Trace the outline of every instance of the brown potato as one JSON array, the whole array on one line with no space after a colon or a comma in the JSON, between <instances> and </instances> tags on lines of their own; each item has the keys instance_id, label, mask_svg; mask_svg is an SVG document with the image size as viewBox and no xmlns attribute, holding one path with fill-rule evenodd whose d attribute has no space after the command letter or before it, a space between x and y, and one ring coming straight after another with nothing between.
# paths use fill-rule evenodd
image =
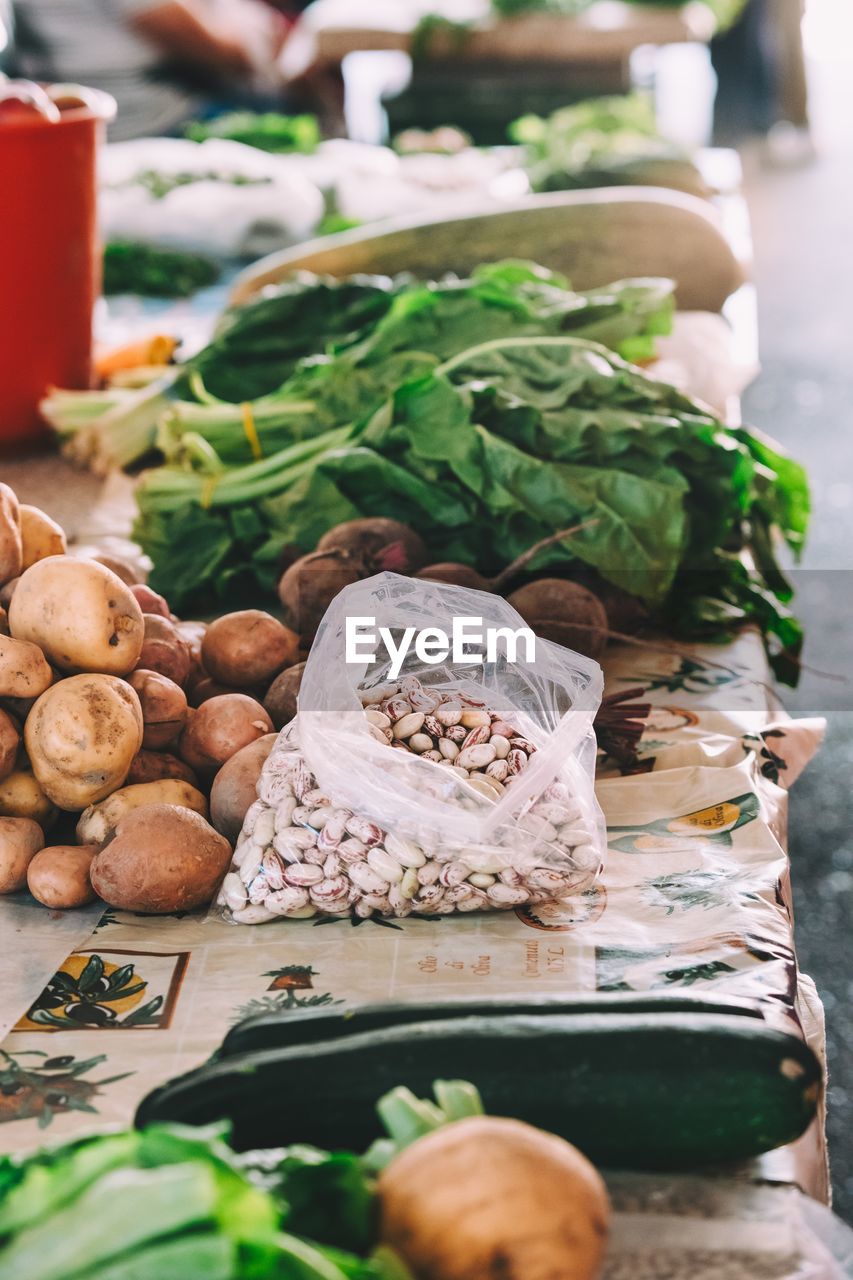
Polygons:
<instances>
[{"instance_id":1,"label":"brown potato","mask_svg":"<svg viewBox=\"0 0 853 1280\"><path fill-rule=\"evenodd\" d=\"M21 739L18 725L6 711L0 709L0 780L6 778L14 771Z\"/></svg>"},{"instance_id":2,"label":"brown potato","mask_svg":"<svg viewBox=\"0 0 853 1280\"><path fill-rule=\"evenodd\" d=\"M0 604L0 637L4 636L8 637L10 634L8 622L8 615L6 609Z\"/></svg>"},{"instance_id":3,"label":"brown potato","mask_svg":"<svg viewBox=\"0 0 853 1280\"><path fill-rule=\"evenodd\" d=\"M0 607L2 607L8 612L14 592L20 580L19 575L0 585Z\"/></svg>"},{"instance_id":4,"label":"brown potato","mask_svg":"<svg viewBox=\"0 0 853 1280\"><path fill-rule=\"evenodd\" d=\"M377 1184L378 1234L418 1276L441 1280L595 1280L600 1276L606 1247L610 1212L606 1186L595 1168L578 1150L559 1137L513 1119L488 1116L470 1116L435 1129L405 1148L383 1169Z\"/></svg>"},{"instance_id":5,"label":"brown potato","mask_svg":"<svg viewBox=\"0 0 853 1280\"><path fill-rule=\"evenodd\" d=\"M149 614L161 616L170 619L171 611L165 599L142 582L131 584L131 589L144 614Z\"/></svg>"},{"instance_id":6,"label":"brown potato","mask_svg":"<svg viewBox=\"0 0 853 1280\"><path fill-rule=\"evenodd\" d=\"M99 896L115 908L159 914L194 909L210 902L231 859L231 845L198 814L188 809L168 804L158 804L135 810L122 820L114 838L93 858L90 875L93 887Z\"/></svg>"},{"instance_id":7,"label":"brown potato","mask_svg":"<svg viewBox=\"0 0 853 1280\"><path fill-rule=\"evenodd\" d=\"M165 779L144 784L126 786L114 792L102 802L88 807L81 815L78 821L75 834L79 843L89 843L101 846L111 839L120 823L131 811L157 804L164 804L189 808L207 819L208 805L205 796L196 788L184 781L176 779Z\"/></svg>"},{"instance_id":8,"label":"brown potato","mask_svg":"<svg viewBox=\"0 0 853 1280\"><path fill-rule=\"evenodd\" d=\"M34 821L25 817L0 817L0 894L8 894L17 892L25 887L27 882L27 870L31 861L44 844L44 837L41 827Z\"/></svg>"},{"instance_id":9,"label":"brown potato","mask_svg":"<svg viewBox=\"0 0 853 1280\"><path fill-rule=\"evenodd\" d=\"M277 734L271 733L257 739L241 749L227 761L217 773L212 786L210 798L210 811L212 826L234 843L240 833L246 812L257 797L257 783L264 764L277 740Z\"/></svg>"},{"instance_id":10,"label":"brown potato","mask_svg":"<svg viewBox=\"0 0 853 1280\"><path fill-rule=\"evenodd\" d=\"M193 663L197 665L201 665L201 647L209 624L203 622L190 620L177 620L173 619L174 625L180 637L188 645Z\"/></svg>"},{"instance_id":11,"label":"brown potato","mask_svg":"<svg viewBox=\"0 0 853 1280\"><path fill-rule=\"evenodd\" d=\"M36 702L25 724L25 744L35 775L48 797L62 810L80 810L103 799L122 785L142 741L143 723L138 695L125 681L103 673L70 676L52 686Z\"/></svg>"},{"instance_id":12,"label":"brown potato","mask_svg":"<svg viewBox=\"0 0 853 1280\"><path fill-rule=\"evenodd\" d=\"M158 672L171 680L181 688L186 684L191 668L191 659L189 647L180 636L171 620L156 614L144 614L144 641L136 665L137 669L144 669Z\"/></svg>"},{"instance_id":13,"label":"brown potato","mask_svg":"<svg viewBox=\"0 0 853 1280\"><path fill-rule=\"evenodd\" d=\"M180 687L161 673L139 668L128 677L128 682L139 697L144 722L143 747L156 750L164 748L174 742L182 730L187 717L187 698Z\"/></svg>"},{"instance_id":14,"label":"brown potato","mask_svg":"<svg viewBox=\"0 0 853 1280\"><path fill-rule=\"evenodd\" d=\"M0 816L31 819L45 829L53 825L57 816L57 809L47 796L35 776L30 769L22 767L13 771L6 777L0 781Z\"/></svg>"},{"instance_id":15,"label":"brown potato","mask_svg":"<svg viewBox=\"0 0 853 1280\"><path fill-rule=\"evenodd\" d=\"M306 663L300 662L284 671L271 684L263 701L263 705L270 716L276 729L281 729L293 719L297 712L297 699Z\"/></svg>"},{"instance_id":16,"label":"brown potato","mask_svg":"<svg viewBox=\"0 0 853 1280\"><path fill-rule=\"evenodd\" d=\"M250 609L227 614L217 619L209 625L201 646L202 664L214 681L239 688L249 688L267 683L282 669L296 661L299 644L298 636L271 615L260 610Z\"/></svg>"},{"instance_id":17,"label":"brown potato","mask_svg":"<svg viewBox=\"0 0 853 1280\"><path fill-rule=\"evenodd\" d=\"M27 884L31 894L43 905L54 910L74 909L95 901L97 897L90 880L90 866L97 849L96 845L60 845L46 847L40 850L30 862L27 873Z\"/></svg>"},{"instance_id":18,"label":"brown potato","mask_svg":"<svg viewBox=\"0 0 853 1280\"><path fill-rule=\"evenodd\" d=\"M8 485L0 483L0 584L4 584L20 575L22 566L22 541L18 500L14 492Z\"/></svg>"},{"instance_id":19,"label":"brown potato","mask_svg":"<svg viewBox=\"0 0 853 1280\"><path fill-rule=\"evenodd\" d=\"M125 557L117 556L105 551L98 545L73 544L67 553L76 558L98 562L115 574L128 586L140 583L144 580L144 573L140 568Z\"/></svg>"},{"instance_id":20,"label":"brown potato","mask_svg":"<svg viewBox=\"0 0 853 1280\"><path fill-rule=\"evenodd\" d=\"M51 556L34 564L23 574L15 591L9 611L10 628L14 638L38 644L51 664L66 672L95 672L117 676L125 675L138 664L144 633L142 613L128 587L110 570L95 562L79 560L66 556Z\"/></svg>"},{"instance_id":21,"label":"brown potato","mask_svg":"<svg viewBox=\"0 0 853 1280\"><path fill-rule=\"evenodd\" d=\"M23 725L37 698L27 698L1 697L0 700L0 706L14 718Z\"/></svg>"},{"instance_id":22,"label":"brown potato","mask_svg":"<svg viewBox=\"0 0 853 1280\"><path fill-rule=\"evenodd\" d=\"M228 694L212 698L195 711L184 730L179 743L179 752L182 758L203 777L209 777L242 748L260 737L273 731L272 722L261 704L245 694Z\"/></svg>"},{"instance_id":23,"label":"brown potato","mask_svg":"<svg viewBox=\"0 0 853 1280\"><path fill-rule=\"evenodd\" d=\"M199 786L198 779L194 771L174 754L144 750L140 750L134 758L126 779L126 785L137 785L172 778L183 780L195 787Z\"/></svg>"},{"instance_id":24,"label":"brown potato","mask_svg":"<svg viewBox=\"0 0 853 1280\"><path fill-rule=\"evenodd\" d=\"M217 683L209 676L203 674L191 682L188 692L189 703L192 708L197 708L212 698L232 694L241 693L245 691Z\"/></svg>"},{"instance_id":25,"label":"brown potato","mask_svg":"<svg viewBox=\"0 0 853 1280\"><path fill-rule=\"evenodd\" d=\"M34 643L0 634L0 697L29 698L40 696L53 682L53 672L40 647Z\"/></svg>"},{"instance_id":26,"label":"brown potato","mask_svg":"<svg viewBox=\"0 0 853 1280\"><path fill-rule=\"evenodd\" d=\"M22 541L22 572L38 561L54 555L65 555L67 548L66 536L62 528L43 511L36 507L21 503L19 510Z\"/></svg>"}]
</instances>

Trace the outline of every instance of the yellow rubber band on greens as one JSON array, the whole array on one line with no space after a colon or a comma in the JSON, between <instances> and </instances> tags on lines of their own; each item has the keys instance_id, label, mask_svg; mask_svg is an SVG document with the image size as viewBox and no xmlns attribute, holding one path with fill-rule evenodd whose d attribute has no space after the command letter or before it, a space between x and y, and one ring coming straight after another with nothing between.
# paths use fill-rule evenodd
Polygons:
<instances>
[{"instance_id":1,"label":"yellow rubber band on greens","mask_svg":"<svg viewBox=\"0 0 853 1280\"><path fill-rule=\"evenodd\" d=\"M205 511L210 508L216 488L219 482L220 476L216 474L206 476L203 486L200 498L200 504Z\"/></svg>"},{"instance_id":2,"label":"yellow rubber band on greens","mask_svg":"<svg viewBox=\"0 0 853 1280\"><path fill-rule=\"evenodd\" d=\"M255 460L260 461L263 457L263 452L253 416L251 402L243 402L241 406L243 428Z\"/></svg>"}]
</instances>

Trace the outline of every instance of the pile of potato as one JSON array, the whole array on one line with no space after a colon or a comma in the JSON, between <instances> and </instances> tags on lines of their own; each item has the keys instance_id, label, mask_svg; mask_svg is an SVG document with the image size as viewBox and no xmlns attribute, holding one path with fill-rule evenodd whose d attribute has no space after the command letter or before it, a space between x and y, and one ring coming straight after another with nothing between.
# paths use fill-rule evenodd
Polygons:
<instances>
[{"instance_id":1,"label":"pile of potato","mask_svg":"<svg viewBox=\"0 0 853 1280\"><path fill-rule=\"evenodd\" d=\"M249 610L223 616L210 625L174 619L165 600L139 581L132 567L106 557L85 559L68 553L64 533L43 511L19 503L9 487L0 483L0 894L27 888L46 907L65 910L100 898L117 908L156 913L190 909L208 903L227 868L246 808L253 802L258 775L281 726L293 717L301 670L297 635L267 613Z\"/></svg>"}]
</instances>

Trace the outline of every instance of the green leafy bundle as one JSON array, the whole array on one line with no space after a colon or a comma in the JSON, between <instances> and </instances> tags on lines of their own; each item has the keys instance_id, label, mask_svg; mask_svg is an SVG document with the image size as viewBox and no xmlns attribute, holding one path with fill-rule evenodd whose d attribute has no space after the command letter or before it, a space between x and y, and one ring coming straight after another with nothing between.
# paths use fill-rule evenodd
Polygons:
<instances>
[{"instance_id":1,"label":"green leafy bundle","mask_svg":"<svg viewBox=\"0 0 853 1280\"><path fill-rule=\"evenodd\" d=\"M143 296L170 298L186 297L215 282L220 274L220 266L208 258L198 254L156 247L134 242L112 241L105 245L103 268L103 293L108 296L128 292Z\"/></svg>"},{"instance_id":2,"label":"green leafy bundle","mask_svg":"<svg viewBox=\"0 0 853 1280\"><path fill-rule=\"evenodd\" d=\"M654 355L654 335L669 332L673 308L670 280L624 280L586 292L575 292L564 276L528 262L510 260L478 266L467 280L451 277L435 282L418 282L409 277L355 277L342 281L305 275L265 292L261 297L225 314L211 343L188 364L188 371L202 378L206 391L221 399L242 402L280 391L303 358L318 356L345 361L343 371L348 374L350 364L373 370L403 352L440 360L476 343L510 335L574 333L609 346L631 360L644 359Z\"/></svg>"},{"instance_id":3,"label":"green leafy bundle","mask_svg":"<svg viewBox=\"0 0 853 1280\"><path fill-rule=\"evenodd\" d=\"M516 334L573 333L606 343L634 360L652 356L655 335L670 330L673 286L666 280L628 280L583 293L574 292L562 276L531 264L508 261L478 268L470 279L420 283L408 277L356 277L342 281L306 275L264 292L259 298L224 315L212 342L167 382L139 392L55 392L42 404L43 413L63 438L66 454L101 471L134 463L158 443L166 457L176 462L205 450L213 464L246 462L331 428L349 424L376 407L398 385L462 349L488 339Z\"/></svg>"},{"instance_id":4,"label":"green leafy bundle","mask_svg":"<svg viewBox=\"0 0 853 1280\"><path fill-rule=\"evenodd\" d=\"M204 121L193 121L186 127L185 134L191 141L202 142L209 138L217 138L235 141L274 153L290 153L313 154L322 139L317 118L308 114L290 116L275 112L258 113L246 110L223 114Z\"/></svg>"},{"instance_id":5,"label":"green leafy bundle","mask_svg":"<svg viewBox=\"0 0 853 1280\"><path fill-rule=\"evenodd\" d=\"M700 194L706 193L704 182L687 152L659 134L650 96L639 94L592 99L558 110L547 118L531 115L521 117L510 126L510 139L526 149L526 166L531 183L535 191L552 191L603 186L640 184L669 186Z\"/></svg>"},{"instance_id":6,"label":"green leafy bundle","mask_svg":"<svg viewBox=\"0 0 853 1280\"><path fill-rule=\"evenodd\" d=\"M172 601L198 590L230 597L242 586L272 588L284 548L312 549L320 535L337 522L365 515L384 515L406 521L424 536L436 560L460 560L492 574L553 530L591 521L578 535L538 556L534 568L588 566L665 614L675 634L723 637L750 619L790 654L798 650L801 632L785 607L792 594L774 556L773 539L779 529L795 553L802 543L808 515L807 485L801 469L753 431L730 428L671 386L651 380L602 346L565 335L502 337L474 345L400 385L381 407L359 421L291 446L260 462L232 470L163 468L146 476L138 492L137 536L156 565L151 585L168 587Z\"/></svg>"}]
</instances>

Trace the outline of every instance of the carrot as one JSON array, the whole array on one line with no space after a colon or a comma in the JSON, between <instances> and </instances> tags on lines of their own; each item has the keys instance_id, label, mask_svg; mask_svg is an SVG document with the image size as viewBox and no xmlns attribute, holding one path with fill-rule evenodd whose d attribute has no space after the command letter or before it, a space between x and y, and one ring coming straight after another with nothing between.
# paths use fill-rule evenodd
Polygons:
<instances>
[{"instance_id":1,"label":"carrot","mask_svg":"<svg viewBox=\"0 0 853 1280\"><path fill-rule=\"evenodd\" d=\"M96 350L94 365L97 378L104 380L116 373L146 365L165 365L171 361L179 344L179 340L169 335L157 334L114 348Z\"/></svg>"}]
</instances>

